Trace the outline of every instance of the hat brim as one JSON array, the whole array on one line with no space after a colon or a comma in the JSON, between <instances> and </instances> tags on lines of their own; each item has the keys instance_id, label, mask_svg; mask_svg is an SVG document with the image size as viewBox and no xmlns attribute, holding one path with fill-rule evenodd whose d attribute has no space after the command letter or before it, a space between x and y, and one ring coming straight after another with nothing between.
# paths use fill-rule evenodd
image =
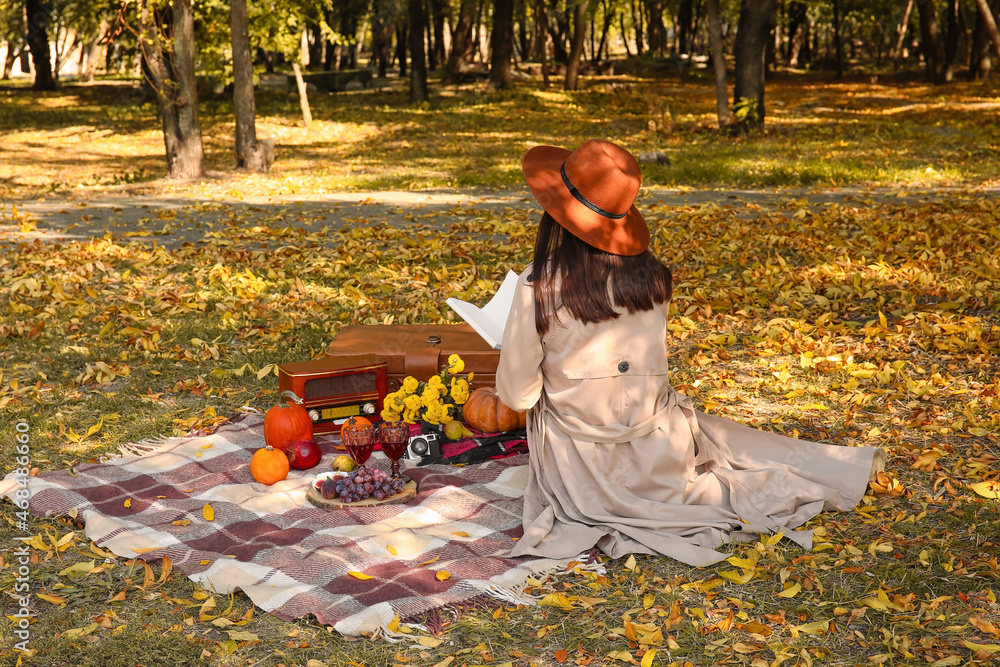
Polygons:
<instances>
[{"instance_id":1,"label":"hat brim","mask_svg":"<svg viewBox=\"0 0 1000 667\"><path fill-rule=\"evenodd\" d=\"M564 183L560 170L562 165L571 154L569 150L552 146L535 146L526 153L522 161L522 169L528 186L536 200L562 227L590 245L613 254L631 256L640 254L648 248L650 238L648 227L643 217L633 203L623 218L610 218L597 213L575 198Z\"/></svg>"}]
</instances>

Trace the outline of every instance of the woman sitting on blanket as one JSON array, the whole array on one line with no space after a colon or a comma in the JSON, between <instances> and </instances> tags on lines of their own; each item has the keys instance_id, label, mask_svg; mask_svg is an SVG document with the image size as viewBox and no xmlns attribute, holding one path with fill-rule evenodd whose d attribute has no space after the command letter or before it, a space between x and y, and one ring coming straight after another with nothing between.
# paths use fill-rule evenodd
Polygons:
<instances>
[{"instance_id":1,"label":"woman sitting on blanket","mask_svg":"<svg viewBox=\"0 0 1000 667\"><path fill-rule=\"evenodd\" d=\"M758 430L694 410L690 399L672 389L668 379L667 319L673 279L669 270L649 252L649 229L634 203L641 181L639 166L631 153L607 141L590 140L574 151L537 145L525 154L522 167L529 187L543 210L531 267L521 275L503 340L496 385L502 402L517 410L527 410L530 462L523 517L524 534L511 554L569 558L596 546L615 559L631 552L665 555L698 567L727 557L715 549L732 540L754 540L754 534L779 532L808 549L812 531L791 531L825 509L848 510L861 501L871 474L885 462L882 450L817 444Z\"/></svg>"}]
</instances>

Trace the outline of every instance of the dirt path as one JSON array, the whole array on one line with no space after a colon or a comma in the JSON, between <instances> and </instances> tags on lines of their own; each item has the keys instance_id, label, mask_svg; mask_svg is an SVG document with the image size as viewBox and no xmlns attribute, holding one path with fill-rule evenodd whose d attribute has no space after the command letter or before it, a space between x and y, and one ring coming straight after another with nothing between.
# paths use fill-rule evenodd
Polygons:
<instances>
[{"instance_id":1,"label":"dirt path","mask_svg":"<svg viewBox=\"0 0 1000 667\"><path fill-rule=\"evenodd\" d=\"M219 224L240 221L249 226L304 228L311 232L345 225L410 224L415 220L428 224L445 224L485 213L499 214L508 209L538 209L527 189L515 190L461 190L357 192L309 195L230 198L177 196L110 195L88 198L56 198L0 202L0 245L40 239L50 241L99 238L109 233L122 240L145 240L169 247L206 241L206 234L219 234ZM853 203L863 206L870 203L916 204L953 197L1000 196L1000 188L980 189L840 189L718 190L643 189L638 202L639 209L654 204L681 207L715 204L741 216L753 217L766 210L794 208L800 204Z\"/></svg>"}]
</instances>

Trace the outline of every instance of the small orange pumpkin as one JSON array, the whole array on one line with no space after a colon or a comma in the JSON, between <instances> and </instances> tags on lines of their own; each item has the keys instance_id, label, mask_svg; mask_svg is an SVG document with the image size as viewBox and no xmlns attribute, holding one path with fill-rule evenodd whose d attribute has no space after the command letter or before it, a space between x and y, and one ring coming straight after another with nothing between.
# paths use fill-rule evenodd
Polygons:
<instances>
[{"instance_id":1,"label":"small orange pumpkin","mask_svg":"<svg viewBox=\"0 0 1000 667\"><path fill-rule=\"evenodd\" d=\"M258 450L252 457L250 467L253 478L257 481L266 485L270 485L287 478L290 470L290 465L288 457L283 451L275 449L270 445L266 445L263 449Z\"/></svg>"},{"instance_id":2,"label":"small orange pumpkin","mask_svg":"<svg viewBox=\"0 0 1000 667\"><path fill-rule=\"evenodd\" d=\"M515 411L503 404L500 400L495 389L490 387L479 387L472 392L463 407L463 420L473 428L488 433L511 431L526 425L526 413Z\"/></svg>"},{"instance_id":3,"label":"small orange pumpkin","mask_svg":"<svg viewBox=\"0 0 1000 667\"><path fill-rule=\"evenodd\" d=\"M264 426L264 433L265 443L277 449L285 450L299 439L313 440L313 425L308 413L302 404L302 400L293 392L287 390L282 392L279 398L279 404L271 407L265 415ZM280 400L287 400L287 406L280 405Z\"/></svg>"}]
</instances>

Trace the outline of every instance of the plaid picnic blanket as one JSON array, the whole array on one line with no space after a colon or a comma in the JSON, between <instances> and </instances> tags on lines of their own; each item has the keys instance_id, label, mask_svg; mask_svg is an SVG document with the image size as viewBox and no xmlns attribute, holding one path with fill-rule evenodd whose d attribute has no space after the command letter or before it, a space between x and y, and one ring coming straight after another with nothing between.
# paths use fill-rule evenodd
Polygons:
<instances>
[{"instance_id":1,"label":"plaid picnic blanket","mask_svg":"<svg viewBox=\"0 0 1000 667\"><path fill-rule=\"evenodd\" d=\"M329 469L336 452L329 448L318 468L292 472L287 479L269 487L254 481L249 470L251 454L263 445L262 416L247 415L208 436L173 439L145 454L45 473L29 480L31 511L39 515L64 514L77 507L89 538L120 557L154 559L169 556L174 567L205 587L222 593L241 588L257 606L285 620L310 614L346 635L384 630L396 615L403 619L485 594L510 602L529 573L565 565L565 561L505 557L521 532L522 495L527 479L526 456L522 455L459 468L440 465L405 470L419 484L418 497L406 504L336 510L315 508L306 498L307 487L317 472ZM0 483L0 494L12 496L19 487L11 477ZM210 505L215 517L206 517L205 504Z\"/></svg>"}]
</instances>

